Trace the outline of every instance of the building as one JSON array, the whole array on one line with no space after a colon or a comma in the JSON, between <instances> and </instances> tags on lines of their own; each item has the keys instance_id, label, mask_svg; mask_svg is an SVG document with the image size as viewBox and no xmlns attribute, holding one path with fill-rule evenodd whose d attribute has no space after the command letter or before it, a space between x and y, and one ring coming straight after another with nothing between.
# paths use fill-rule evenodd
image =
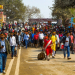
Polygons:
<instances>
[{"instance_id":1,"label":"building","mask_svg":"<svg viewBox=\"0 0 75 75\"><path fill-rule=\"evenodd\" d=\"M31 18L30 20L29 18L29 23L35 23L33 22L40 23L46 23L51 22L49 23L53 22L57 22L57 20L56 19L46 18L36 18L38 19Z\"/></svg>"}]
</instances>

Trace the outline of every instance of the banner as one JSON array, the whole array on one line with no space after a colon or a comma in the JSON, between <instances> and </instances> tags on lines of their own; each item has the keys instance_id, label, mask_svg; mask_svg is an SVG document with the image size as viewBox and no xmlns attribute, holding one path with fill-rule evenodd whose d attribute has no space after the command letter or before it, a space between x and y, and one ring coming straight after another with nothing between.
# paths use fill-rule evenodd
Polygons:
<instances>
[{"instance_id":1,"label":"banner","mask_svg":"<svg viewBox=\"0 0 75 75\"><path fill-rule=\"evenodd\" d=\"M70 21L71 24L71 28L73 26L75 30L75 17L71 17L71 23Z\"/></svg>"},{"instance_id":2,"label":"banner","mask_svg":"<svg viewBox=\"0 0 75 75\"><path fill-rule=\"evenodd\" d=\"M0 22L3 22L3 12L0 12Z\"/></svg>"}]
</instances>

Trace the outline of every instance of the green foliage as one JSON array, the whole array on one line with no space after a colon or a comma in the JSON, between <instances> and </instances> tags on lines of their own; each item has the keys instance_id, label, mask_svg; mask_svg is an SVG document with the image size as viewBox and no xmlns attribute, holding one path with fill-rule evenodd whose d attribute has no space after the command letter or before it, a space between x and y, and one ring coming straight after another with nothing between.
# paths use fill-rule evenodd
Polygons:
<instances>
[{"instance_id":1,"label":"green foliage","mask_svg":"<svg viewBox=\"0 0 75 75\"><path fill-rule=\"evenodd\" d=\"M73 0L70 2L70 0L66 1L68 0L55 0L55 3L52 9L52 16L57 19L59 19L61 17L63 21L63 24L65 24L65 20L68 18L72 18L70 17L75 16L75 8L73 8L73 4L71 7L71 4L73 1ZM69 4L70 6L70 7L67 7ZM66 7L65 7L65 6L66 6Z\"/></svg>"},{"instance_id":2,"label":"green foliage","mask_svg":"<svg viewBox=\"0 0 75 75\"><path fill-rule=\"evenodd\" d=\"M8 18L9 16L9 18L11 21L16 20L18 21L20 18L20 20L24 20L25 19L24 14L26 10L26 6L24 6L24 3L23 5L22 0L1 0L2 5L3 3L4 9L4 13Z\"/></svg>"},{"instance_id":3,"label":"green foliage","mask_svg":"<svg viewBox=\"0 0 75 75\"><path fill-rule=\"evenodd\" d=\"M40 13L40 9L34 6L30 7L31 6L26 6L26 10L25 14L26 20L27 20L31 18L40 18L41 17Z\"/></svg>"}]
</instances>

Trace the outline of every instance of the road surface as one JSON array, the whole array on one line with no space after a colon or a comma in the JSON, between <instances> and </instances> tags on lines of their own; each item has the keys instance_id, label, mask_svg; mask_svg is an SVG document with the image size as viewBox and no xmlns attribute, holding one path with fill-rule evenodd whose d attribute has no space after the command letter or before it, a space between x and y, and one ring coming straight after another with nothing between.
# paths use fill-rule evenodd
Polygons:
<instances>
[{"instance_id":1,"label":"road surface","mask_svg":"<svg viewBox=\"0 0 75 75\"><path fill-rule=\"evenodd\" d=\"M67 58L65 59L64 60L63 53L62 51L58 51L55 57L55 58L50 57L50 61L44 60L37 60L37 55L41 52L41 48L31 48L25 49L23 46L22 48L18 50L18 57L14 57L12 60L9 54L7 58L6 70L6 74L4 75L75 75L75 54L71 54L71 58L73 58L71 60L67 60Z\"/></svg>"}]
</instances>

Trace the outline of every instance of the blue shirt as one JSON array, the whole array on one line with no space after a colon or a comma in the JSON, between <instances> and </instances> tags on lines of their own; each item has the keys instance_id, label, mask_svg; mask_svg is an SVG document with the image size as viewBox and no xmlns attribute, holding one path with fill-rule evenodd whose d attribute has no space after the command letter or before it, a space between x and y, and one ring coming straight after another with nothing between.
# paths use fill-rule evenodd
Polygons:
<instances>
[{"instance_id":1,"label":"blue shirt","mask_svg":"<svg viewBox=\"0 0 75 75\"><path fill-rule=\"evenodd\" d=\"M1 41L1 47L3 45L4 46L1 50L0 52L6 52L5 41L6 40L2 41L1 39L0 43Z\"/></svg>"},{"instance_id":2,"label":"blue shirt","mask_svg":"<svg viewBox=\"0 0 75 75\"><path fill-rule=\"evenodd\" d=\"M22 31L21 35L22 39L24 37L24 33Z\"/></svg>"},{"instance_id":3,"label":"blue shirt","mask_svg":"<svg viewBox=\"0 0 75 75\"><path fill-rule=\"evenodd\" d=\"M31 36L32 40L33 39L35 34L33 33Z\"/></svg>"},{"instance_id":4,"label":"blue shirt","mask_svg":"<svg viewBox=\"0 0 75 75\"><path fill-rule=\"evenodd\" d=\"M23 41L22 40L20 34L18 37L19 42Z\"/></svg>"},{"instance_id":5,"label":"blue shirt","mask_svg":"<svg viewBox=\"0 0 75 75\"><path fill-rule=\"evenodd\" d=\"M25 40L29 40L29 35L26 35L25 33L23 41Z\"/></svg>"}]
</instances>

